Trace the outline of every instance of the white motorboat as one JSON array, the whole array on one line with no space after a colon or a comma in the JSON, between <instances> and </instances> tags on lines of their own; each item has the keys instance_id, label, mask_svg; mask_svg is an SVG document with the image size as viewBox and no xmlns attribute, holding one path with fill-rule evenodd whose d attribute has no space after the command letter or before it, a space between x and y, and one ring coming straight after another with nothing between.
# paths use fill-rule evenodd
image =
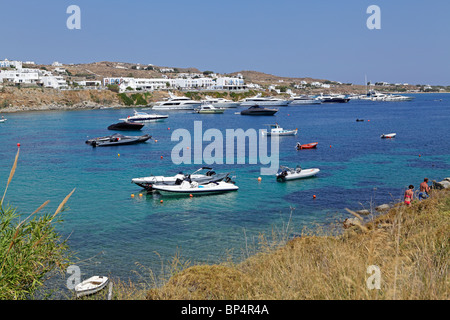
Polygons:
<instances>
[{"instance_id":1,"label":"white motorboat","mask_svg":"<svg viewBox=\"0 0 450 320\"><path fill-rule=\"evenodd\" d=\"M227 178L229 173L220 174L216 174L210 167L202 167L197 170L191 174L187 175L181 172L173 176L149 176L145 177L133 178L131 182L149 191L153 191L153 185L173 185L181 183L183 180L188 179L201 183L205 183L211 181L219 181ZM199 173L204 170L208 170L204 173Z\"/></svg>"},{"instance_id":2,"label":"white motorboat","mask_svg":"<svg viewBox=\"0 0 450 320\"><path fill-rule=\"evenodd\" d=\"M414 99L414 97L406 96L395 94L388 94L379 92L372 90L370 90L365 96L361 97L362 100L377 101L410 101Z\"/></svg>"},{"instance_id":3,"label":"white motorboat","mask_svg":"<svg viewBox=\"0 0 450 320\"><path fill-rule=\"evenodd\" d=\"M176 96L171 93L169 93L170 97L166 100L157 102L152 108L154 110L193 110L201 105L201 103L202 102L193 100L187 97L180 97Z\"/></svg>"},{"instance_id":4,"label":"white motorboat","mask_svg":"<svg viewBox=\"0 0 450 320\"><path fill-rule=\"evenodd\" d=\"M204 100L201 100L202 103L206 103L211 104L215 107L224 108L235 108L239 106L240 104L239 102L235 102L231 100L223 98L213 98L209 96L206 96Z\"/></svg>"},{"instance_id":5,"label":"white motorboat","mask_svg":"<svg viewBox=\"0 0 450 320\"><path fill-rule=\"evenodd\" d=\"M289 102L288 100L278 99L280 98L268 97L264 97L263 98L261 94L259 94L255 96L250 98L247 98L240 100L240 105L243 106L252 106L256 105L261 106L287 106Z\"/></svg>"},{"instance_id":6,"label":"white motorboat","mask_svg":"<svg viewBox=\"0 0 450 320\"><path fill-rule=\"evenodd\" d=\"M1 120L0 118L0 123L6 122L8 120L6 118L2 118Z\"/></svg>"},{"instance_id":7,"label":"white motorboat","mask_svg":"<svg viewBox=\"0 0 450 320\"><path fill-rule=\"evenodd\" d=\"M299 129L290 130L286 130L282 128L276 123L277 124L273 124L267 125L270 127L270 131L266 130L265 129L261 131L262 135L263 135L272 136L270 135L285 136L296 135L298 130Z\"/></svg>"},{"instance_id":8,"label":"white motorboat","mask_svg":"<svg viewBox=\"0 0 450 320\"><path fill-rule=\"evenodd\" d=\"M399 95L393 94L389 94L385 97L384 101L410 101L414 99L414 97L408 96Z\"/></svg>"},{"instance_id":9,"label":"white motorboat","mask_svg":"<svg viewBox=\"0 0 450 320\"><path fill-rule=\"evenodd\" d=\"M207 194L222 193L226 192L235 191L239 189L236 185L230 182L221 181L215 182L215 181L203 184L199 184L198 182L194 181L190 182L185 179L181 184L177 185L154 185L152 188L162 194L199 194Z\"/></svg>"},{"instance_id":10,"label":"white motorboat","mask_svg":"<svg viewBox=\"0 0 450 320\"><path fill-rule=\"evenodd\" d=\"M291 96L291 101L290 99L289 105L305 105L320 104L323 102L319 99L314 97L311 97L306 95L303 95L299 96Z\"/></svg>"},{"instance_id":11,"label":"white motorboat","mask_svg":"<svg viewBox=\"0 0 450 320\"><path fill-rule=\"evenodd\" d=\"M397 133L391 133L387 134L382 134L380 137L384 139L388 139L395 138L396 134Z\"/></svg>"},{"instance_id":12,"label":"white motorboat","mask_svg":"<svg viewBox=\"0 0 450 320\"><path fill-rule=\"evenodd\" d=\"M205 104L207 103L200 105L200 108L195 109L194 112L202 114L220 114L224 113L225 109L225 108L216 107L211 104Z\"/></svg>"},{"instance_id":13,"label":"white motorboat","mask_svg":"<svg viewBox=\"0 0 450 320\"><path fill-rule=\"evenodd\" d=\"M150 122L161 121L169 117L168 115L153 114L149 114L144 112L139 112L135 110L134 111L134 115L132 116L128 116L127 118L123 119L118 119L120 120L130 122L137 122L141 123Z\"/></svg>"},{"instance_id":14,"label":"white motorboat","mask_svg":"<svg viewBox=\"0 0 450 320\"><path fill-rule=\"evenodd\" d=\"M93 294L103 289L107 284L109 279L107 277L103 276L94 276L76 285L74 289L77 297L80 297Z\"/></svg>"},{"instance_id":15,"label":"white motorboat","mask_svg":"<svg viewBox=\"0 0 450 320\"><path fill-rule=\"evenodd\" d=\"M277 180L284 181L294 180L299 179L312 177L316 175L320 172L320 169L316 168L307 169L303 169L299 166L298 166L294 169L284 166L280 166L280 168L276 175L277 179Z\"/></svg>"}]
</instances>

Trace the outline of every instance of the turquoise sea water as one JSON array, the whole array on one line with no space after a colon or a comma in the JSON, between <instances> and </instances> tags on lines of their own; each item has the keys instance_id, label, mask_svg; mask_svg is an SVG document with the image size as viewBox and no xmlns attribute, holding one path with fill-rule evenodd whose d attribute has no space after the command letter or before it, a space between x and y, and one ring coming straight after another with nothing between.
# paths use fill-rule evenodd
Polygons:
<instances>
[{"instance_id":1,"label":"turquoise sea water","mask_svg":"<svg viewBox=\"0 0 450 320\"><path fill-rule=\"evenodd\" d=\"M7 122L0 125L0 185L5 187L17 148L16 144L21 143L20 156L16 172L5 200L25 214L30 213L47 200L51 201L47 209L51 213L72 189L77 188L68 203L61 231L69 240L70 246L84 262L81 267L83 275L104 274L127 279L135 277L133 270L139 270L135 262L158 271L162 260L167 261L177 253L194 262L216 262L225 259L229 253L239 258L260 233L270 234L272 229L283 228L288 222L293 232L300 232L303 227L317 224L326 226L338 219L343 220L348 215L344 209L380 204L400 199L409 183L418 186L424 177L437 180L450 176L450 94L421 94L410 102L379 102L351 101L345 104L281 107L275 117L252 117L236 115L242 108L230 109L221 115L204 115L185 112L170 112L167 121L148 124L141 131L156 138L144 144L106 148L92 148L83 142L88 138L111 134L107 126L132 113L132 109L33 112L6 114ZM196 197L165 197L145 193L139 198L140 188L130 182L132 178L150 175L172 175L180 171L193 172L202 165L174 165L171 160L171 150L178 143L170 141L174 129L183 128L193 131L193 121L202 121L203 129L216 128L225 133L226 129L263 129L265 124L277 122L286 129L299 128L298 137L280 137L280 164L295 167L298 163L304 168L318 167L322 170L316 178L280 183L272 176L260 176L260 164L248 164L212 165L217 172L232 171L240 191L227 194ZM294 150L296 142L320 142L316 150ZM396 139L380 139L381 133L397 132ZM357 117L366 121L356 122Z\"/></svg>"}]
</instances>

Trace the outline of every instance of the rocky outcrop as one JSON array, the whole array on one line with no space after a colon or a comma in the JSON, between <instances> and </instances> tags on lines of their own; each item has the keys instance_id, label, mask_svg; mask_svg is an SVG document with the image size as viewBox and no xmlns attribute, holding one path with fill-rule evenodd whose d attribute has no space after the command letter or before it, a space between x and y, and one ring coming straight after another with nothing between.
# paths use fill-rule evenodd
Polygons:
<instances>
[{"instance_id":1,"label":"rocky outcrop","mask_svg":"<svg viewBox=\"0 0 450 320\"><path fill-rule=\"evenodd\" d=\"M436 182L435 180L431 181L433 182L433 188L436 189L446 189L450 188L450 178L446 178L439 182Z\"/></svg>"}]
</instances>

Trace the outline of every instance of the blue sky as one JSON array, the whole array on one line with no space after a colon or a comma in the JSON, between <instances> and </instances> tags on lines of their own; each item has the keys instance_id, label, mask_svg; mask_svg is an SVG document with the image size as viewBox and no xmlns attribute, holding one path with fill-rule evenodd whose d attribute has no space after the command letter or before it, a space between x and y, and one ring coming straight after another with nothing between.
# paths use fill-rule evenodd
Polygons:
<instances>
[{"instance_id":1,"label":"blue sky","mask_svg":"<svg viewBox=\"0 0 450 320\"><path fill-rule=\"evenodd\" d=\"M100 61L116 61L177 67L190 67L224 73L246 70L254 70L282 76L309 77L362 84L366 74L368 80L419 84L437 84L450 85L450 1L389 0L318 0L314 1L284 0L273 1L261 0L200 0L138 1L72 0L18 1L11 2L2 1L0 12L1 39L0 44L0 59L33 60L37 63L86 63ZM74 4L81 8L81 30L70 30L66 27L67 7ZM381 10L381 30L369 30L365 23L370 16L365 10L371 5L378 5Z\"/></svg>"}]
</instances>

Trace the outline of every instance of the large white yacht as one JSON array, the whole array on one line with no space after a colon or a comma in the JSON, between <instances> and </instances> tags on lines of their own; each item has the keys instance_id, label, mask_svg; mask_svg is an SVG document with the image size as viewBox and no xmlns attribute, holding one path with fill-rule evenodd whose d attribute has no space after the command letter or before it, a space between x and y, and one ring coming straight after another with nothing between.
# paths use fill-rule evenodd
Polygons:
<instances>
[{"instance_id":1,"label":"large white yacht","mask_svg":"<svg viewBox=\"0 0 450 320\"><path fill-rule=\"evenodd\" d=\"M296 105L315 104L321 104L322 102L320 99L306 95L296 96L292 95L290 100L289 105Z\"/></svg>"},{"instance_id":2,"label":"large white yacht","mask_svg":"<svg viewBox=\"0 0 450 320\"><path fill-rule=\"evenodd\" d=\"M176 96L171 93L169 93L170 97L166 100L162 101L158 101L152 108L154 110L193 110L201 105L201 103L202 102L193 100L187 97L182 97Z\"/></svg>"},{"instance_id":3,"label":"large white yacht","mask_svg":"<svg viewBox=\"0 0 450 320\"><path fill-rule=\"evenodd\" d=\"M215 107L226 108L235 108L239 106L240 104L239 102L235 102L231 100L223 98L213 98L209 96L206 96L204 100L201 100L202 103L206 103L211 104Z\"/></svg>"},{"instance_id":4,"label":"large white yacht","mask_svg":"<svg viewBox=\"0 0 450 320\"><path fill-rule=\"evenodd\" d=\"M261 106L287 106L289 102L288 100L278 99L280 98L268 97L263 97L259 94L253 97L247 98L240 100L240 105L243 106L252 106L256 105Z\"/></svg>"},{"instance_id":5,"label":"large white yacht","mask_svg":"<svg viewBox=\"0 0 450 320\"><path fill-rule=\"evenodd\" d=\"M379 101L410 101L415 97L406 96L395 94L390 94L382 93L372 90L371 90L365 96L361 98L362 100Z\"/></svg>"}]
</instances>

